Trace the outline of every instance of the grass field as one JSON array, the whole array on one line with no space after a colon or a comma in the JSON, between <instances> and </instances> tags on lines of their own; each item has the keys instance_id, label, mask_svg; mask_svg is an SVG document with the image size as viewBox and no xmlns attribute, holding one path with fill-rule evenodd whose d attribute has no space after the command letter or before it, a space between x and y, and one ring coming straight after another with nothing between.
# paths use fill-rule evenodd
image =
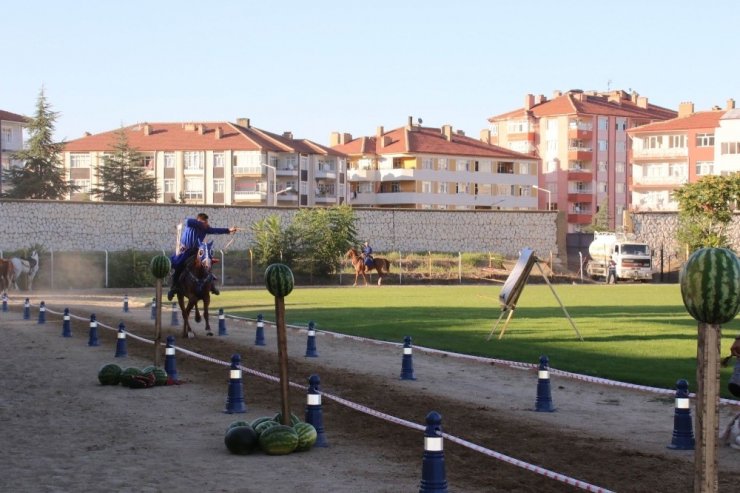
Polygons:
<instances>
[{"instance_id":1,"label":"grass field","mask_svg":"<svg viewBox=\"0 0 740 493\"><path fill-rule=\"evenodd\" d=\"M553 292L546 284L525 286L503 339L497 338L505 318L489 341L485 341L501 314L498 298L500 287L492 285L456 286L391 286L359 288L297 288L286 299L286 323L293 325L305 325L312 319L320 329L401 343L406 335L411 336L414 345L482 356L537 364L541 355L549 356L551 368L650 386L673 389L678 379L688 379L691 392L696 390L697 323L688 314L683 305L678 285L632 284L604 285L553 285L554 289L584 340L580 340ZM212 303L214 308L224 308L226 313L253 318L261 312L267 320L274 320L274 299L264 288L238 291L226 291ZM722 327L722 356L727 356L734 337L740 334L740 317ZM722 369L721 396L732 398L727 389L727 381L733 371L731 366Z\"/></svg>"}]
</instances>

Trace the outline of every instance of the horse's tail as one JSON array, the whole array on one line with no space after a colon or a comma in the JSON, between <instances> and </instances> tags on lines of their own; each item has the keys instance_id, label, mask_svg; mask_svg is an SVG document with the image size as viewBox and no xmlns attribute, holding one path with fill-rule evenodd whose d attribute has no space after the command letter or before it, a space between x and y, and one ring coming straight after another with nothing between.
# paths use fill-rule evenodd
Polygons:
<instances>
[{"instance_id":1,"label":"horse's tail","mask_svg":"<svg viewBox=\"0 0 740 493\"><path fill-rule=\"evenodd\" d=\"M379 259L376 258L375 261L378 268L378 271L379 275L383 275L391 273L390 272L391 264L388 260L383 258Z\"/></svg>"}]
</instances>

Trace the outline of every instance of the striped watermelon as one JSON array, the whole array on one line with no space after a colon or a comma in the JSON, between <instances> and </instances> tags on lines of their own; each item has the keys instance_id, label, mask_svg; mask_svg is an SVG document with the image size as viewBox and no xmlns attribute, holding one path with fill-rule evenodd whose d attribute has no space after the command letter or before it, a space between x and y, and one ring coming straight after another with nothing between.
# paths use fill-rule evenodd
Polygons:
<instances>
[{"instance_id":1,"label":"striped watermelon","mask_svg":"<svg viewBox=\"0 0 740 493\"><path fill-rule=\"evenodd\" d=\"M245 455L250 454L256 450L259 444L258 438L256 432L248 424L240 426L232 426L227 429L224 438L224 442L227 448L232 454Z\"/></svg>"},{"instance_id":2,"label":"striped watermelon","mask_svg":"<svg viewBox=\"0 0 740 493\"><path fill-rule=\"evenodd\" d=\"M123 371L121 367L115 364L106 364L99 370L98 375L98 379L101 385L118 385L119 383L122 371Z\"/></svg>"},{"instance_id":3,"label":"striped watermelon","mask_svg":"<svg viewBox=\"0 0 740 493\"><path fill-rule=\"evenodd\" d=\"M302 421L299 417L292 413L290 413L290 426L293 426ZM278 412L272 419L280 424L284 424L282 422L282 412Z\"/></svg>"},{"instance_id":4,"label":"striped watermelon","mask_svg":"<svg viewBox=\"0 0 740 493\"><path fill-rule=\"evenodd\" d=\"M164 255L158 255L153 258L150 265L151 271L155 278L162 279L166 277L169 273L171 269L171 262L170 258Z\"/></svg>"},{"instance_id":5,"label":"striped watermelon","mask_svg":"<svg viewBox=\"0 0 740 493\"><path fill-rule=\"evenodd\" d=\"M690 315L699 322L710 324L722 324L731 321L737 314L740 309L740 260L731 250L722 248L702 248L693 253L680 271L680 282L681 292L684 304Z\"/></svg>"},{"instance_id":6,"label":"striped watermelon","mask_svg":"<svg viewBox=\"0 0 740 493\"><path fill-rule=\"evenodd\" d=\"M133 378L136 376L141 376L142 374L141 370L137 368L133 367L128 367L122 371L120 377L120 381L121 385L128 387L132 386Z\"/></svg>"},{"instance_id":7,"label":"striped watermelon","mask_svg":"<svg viewBox=\"0 0 740 493\"><path fill-rule=\"evenodd\" d=\"M262 421L253 426L254 431L256 432L258 436L261 436L264 432L273 427L281 425L270 418L264 421Z\"/></svg>"},{"instance_id":8,"label":"striped watermelon","mask_svg":"<svg viewBox=\"0 0 740 493\"><path fill-rule=\"evenodd\" d=\"M274 297L284 297L292 292L294 285L294 277L292 272L289 267L283 264L276 263L268 266L265 272L265 283L268 290Z\"/></svg>"},{"instance_id":9,"label":"striped watermelon","mask_svg":"<svg viewBox=\"0 0 740 493\"><path fill-rule=\"evenodd\" d=\"M270 455L286 455L294 451L298 445L299 441L299 435L292 427L283 425L279 425L268 428L259 435L259 443L264 452Z\"/></svg>"},{"instance_id":10,"label":"striped watermelon","mask_svg":"<svg viewBox=\"0 0 740 493\"><path fill-rule=\"evenodd\" d=\"M306 451L311 449L317 440L317 432L315 428L312 424L304 422L300 422L292 426L298 435L299 441L295 451Z\"/></svg>"}]
</instances>

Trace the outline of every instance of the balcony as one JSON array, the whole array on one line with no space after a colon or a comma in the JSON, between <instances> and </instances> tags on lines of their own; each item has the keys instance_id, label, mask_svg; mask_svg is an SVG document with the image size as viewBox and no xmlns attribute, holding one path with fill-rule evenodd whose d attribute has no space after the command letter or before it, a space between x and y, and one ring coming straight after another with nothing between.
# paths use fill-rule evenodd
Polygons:
<instances>
[{"instance_id":1,"label":"balcony","mask_svg":"<svg viewBox=\"0 0 740 493\"><path fill-rule=\"evenodd\" d=\"M688 183L688 177L684 176L650 176L644 177L633 177L633 181L632 184L633 188L676 188Z\"/></svg>"},{"instance_id":2,"label":"balcony","mask_svg":"<svg viewBox=\"0 0 740 493\"><path fill-rule=\"evenodd\" d=\"M569 167L568 171L567 180L572 181L591 182L593 178L592 174L592 170L587 168L583 168L579 166Z\"/></svg>"},{"instance_id":3,"label":"balcony","mask_svg":"<svg viewBox=\"0 0 740 493\"><path fill-rule=\"evenodd\" d=\"M255 166L237 166L233 168L233 172L235 176L261 176L264 172L264 167L259 165Z\"/></svg>"},{"instance_id":4,"label":"balcony","mask_svg":"<svg viewBox=\"0 0 740 493\"><path fill-rule=\"evenodd\" d=\"M567 222L571 224L581 224L586 225L591 223L592 219L592 215L589 213L569 213L567 216Z\"/></svg>"},{"instance_id":5,"label":"balcony","mask_svg":"<svg viewBox=\"0 0 740 493\"><path fill-rule=\"evenodd\" d=\"M581 146L569 146L568 151L568 161L586 161L591 162L593 158L593 150L591 146L579 145Z\"/></svg>"},{"instance_id":6,"label":"balcony","mask_svg":"<svg viewBox=\"0 0 740 493\"><path fill-rule=\"evenodd\" d=\"M637 159L654 158L679 158L688 156L688 148L670 148L666 147L652 148L633 148L632 151L633 158Z\"/></svg>"}]
</instances>

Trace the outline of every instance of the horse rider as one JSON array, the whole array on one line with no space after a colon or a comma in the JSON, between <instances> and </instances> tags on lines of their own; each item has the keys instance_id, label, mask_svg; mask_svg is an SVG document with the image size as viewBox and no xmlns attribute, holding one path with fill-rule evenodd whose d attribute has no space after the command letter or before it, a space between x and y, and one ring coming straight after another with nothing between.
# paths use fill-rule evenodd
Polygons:
<instances>
[{"instance_id":1,"label":"horse rider","mask_svg":"<svg viewBox=\"0 0 740 493\"><path fill-rule=\"evenodd\" d=\"M176 251L171 257L172 265L175 270L172 278L172 282L167 297L171 302L178 288L178 281L187 263L188 259L197 253L199 241L203 241L207 234L233 234L237 231L237 227L223 228L215 228L210 226L208 220L208 215L204 213L199 213L195 218L189 217L185 219L184 225ZM211 293L219 296L220 292L214 283L211 283Z\"/></svg>"},{"instance_id":2,"label":"horse rider","mask_svg":"<svg viewBox=\"0 0 740 493\"><path fill-rule=\"evenodd\" d=\"M365 241L362 247L362 254L364 261L364 263L368 268L372 266L374 262L372 255L373 250L368 241Z\"/></svg>"}]
</instances>

